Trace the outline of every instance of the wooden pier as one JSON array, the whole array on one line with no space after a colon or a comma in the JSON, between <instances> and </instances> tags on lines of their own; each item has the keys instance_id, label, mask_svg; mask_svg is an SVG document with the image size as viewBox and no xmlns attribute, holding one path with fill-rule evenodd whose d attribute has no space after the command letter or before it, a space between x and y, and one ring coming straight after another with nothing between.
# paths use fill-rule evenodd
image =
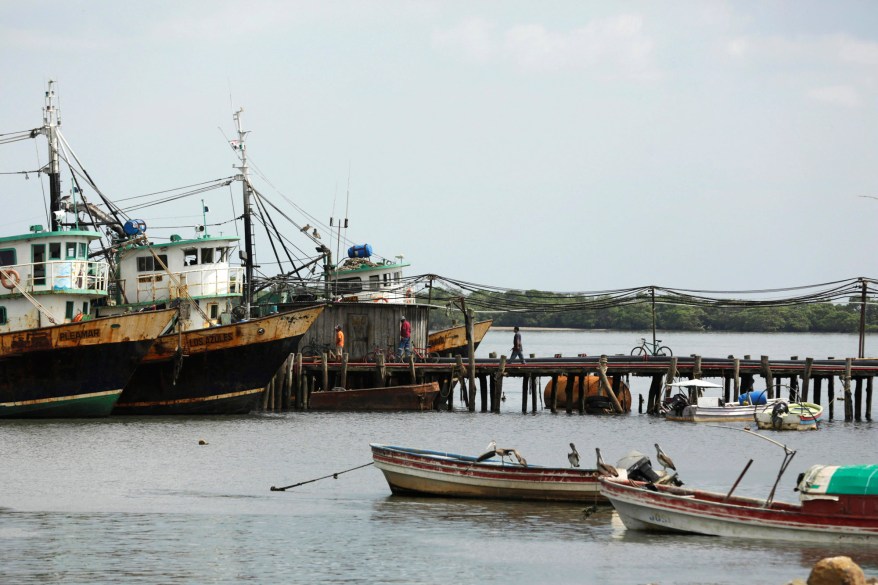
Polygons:
<instances>
[{"instance_id":1,"label":"wooden pier","mask_svg":"<svg viewBox=\"0 0 878 585\"><path fill-rule=\"evenodd\" d=\"M381 355L377 363L351 362L346 354L337 363L321 358L304 359L300 353L290 357L267 388L262 405L264 411L307 410L310 392L338 387L347 388L381 387L437 381L442 389L435 408L453 410L455 390L459 391L463 403L470 412L478 411L499 413L504 384L519 384L522 390L521 412L537 412L542 378L555 382L545 407L556 413L561 407L568 413L586 413L582 384L590 374L600 376L601 390L621 413L618 397L621 381L632 376L651 379L647 397L640 396L638 411L657 414L668 383L680 378L722 379L724 401L730 402L746 391L766 388L770 396L827 404L828 418L834 418L837 379L843 392L844 421L871 420L873 380L878 373L878 359L820 359L806 358L772 359L768 356L752 357L703 358L699 356L679 357L585 356L574 358L529 358L526 363L510 362L504 355L497 359L445 358L435 363L384 362ZM558 403L556 392L558 378L563 376L572 381L571 388L579 387L579 392L567 392L564 405Z\"/></svg>"}]
</instances>

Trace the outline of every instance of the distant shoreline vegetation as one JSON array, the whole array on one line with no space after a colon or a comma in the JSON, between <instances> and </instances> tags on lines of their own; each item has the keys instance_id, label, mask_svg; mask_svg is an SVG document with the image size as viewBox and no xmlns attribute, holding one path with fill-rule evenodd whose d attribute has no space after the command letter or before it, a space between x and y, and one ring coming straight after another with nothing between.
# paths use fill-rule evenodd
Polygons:
<instances>
[{"instance_id":1,"label":"distant shoreline vegetation","mask_svg":"<svg viewBox=\"0 0 878 585\"><path fill-rule=\"evenodd\" d=\"M781 306L743 307L709 307L666 304L657 299L655 313L656 328L665 331L681 331L825 333L859 333L861 304L860 298L852 298L846 303L814 302ZM642 331L652 329L652 303L647 296L617 304L608 301L605 306L592 309L573 308L578 304L575 297L563 296L553 299L553 293L535 292L516 294L539 298L539 307L535 309L532 301L525 310L511 306L509 293L476 292L464 297L466 306L476 311L475 321L492 318L494 326L510 327L514 326L559 329ZM460 310L431 311L431 329L463 324L463 320ZM866 332L878 332L878 305L869 297L866 304ZM443 305L461 296L443 289L433 289L431 305ZM427 302L425 295L420 295L420 302Z\"/></svg>"}]
</instances>

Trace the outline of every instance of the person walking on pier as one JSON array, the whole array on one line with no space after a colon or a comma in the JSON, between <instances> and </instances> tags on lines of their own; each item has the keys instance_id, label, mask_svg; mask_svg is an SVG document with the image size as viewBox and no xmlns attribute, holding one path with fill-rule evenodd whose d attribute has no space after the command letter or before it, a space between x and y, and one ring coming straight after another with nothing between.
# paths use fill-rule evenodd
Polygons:
<instances>
[{"instance_id":1,"label":"person walking on pier","mask_svg":"<svg viewBox=\"0 0 878 585\"><path fill-rule=\"evenodd\" d=\"M335 329L336 333L335 342L335 351L333 357L333 359L341 361L344 350L344 334L340 325L336 325Z\"/></svg>"},{"instance_id":2,"label":"person walking on pier","mask_svg":"<svg viewBox=\"0 0 878 585\"><path fill-rule=\"evenodd\" d=\"M519 327L515 325L514 330L513 345L510 360L511 361L518 357L521 363L526 363L526 362L523 356L523 352L521 335L519 331Z\"/></svg>"},{"instance_id":3,"label":"person walking on pier","mask_svg":"<svg viewBox=\"0 0 878 585\"><path fill-rule=\"evenodd\" d=\"M402 316L400 323L400 340L398 350L399 358L402 360L406 360L411 353L411 324L407 321L405 316Z\"/></svg>"}]
</instances>

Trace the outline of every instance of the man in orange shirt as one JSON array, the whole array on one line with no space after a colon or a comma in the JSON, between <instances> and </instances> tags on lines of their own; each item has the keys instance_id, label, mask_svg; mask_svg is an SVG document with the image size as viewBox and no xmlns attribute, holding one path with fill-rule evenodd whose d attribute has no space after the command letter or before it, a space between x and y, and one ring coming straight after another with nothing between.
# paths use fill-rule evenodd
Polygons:
<instances>
[{"instance_id":1,"label":"man in orange shirt","mask_svg":"<svg viewBox=\"0 0 878 585\"><path fill-rule=\"evenodd\" d=\"M340 325L336 325L335 330L336 332L335 349L334 359L341 360L344 350L344 334L342 330Z\"/></svg>"}]
</instances>

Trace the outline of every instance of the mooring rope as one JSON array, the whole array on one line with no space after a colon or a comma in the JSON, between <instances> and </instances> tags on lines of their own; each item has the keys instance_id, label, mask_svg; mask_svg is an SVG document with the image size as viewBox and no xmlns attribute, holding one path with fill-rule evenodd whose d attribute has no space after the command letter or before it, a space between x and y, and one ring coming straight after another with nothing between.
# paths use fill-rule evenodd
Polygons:
<instances>
[{"instance_id":1,"label":"mooring rope","mask_svg":"<svg viewBox=\"0 0 878 585\"><path fill-rule=\"evenodd\" d=\"M305 481L282 487L271 486L270 491L282 491L324 479L330 478L337 479L339 475L368 466L373 465L373 461L369 463L321 477Z\"/></svg>"}]
</instances>

